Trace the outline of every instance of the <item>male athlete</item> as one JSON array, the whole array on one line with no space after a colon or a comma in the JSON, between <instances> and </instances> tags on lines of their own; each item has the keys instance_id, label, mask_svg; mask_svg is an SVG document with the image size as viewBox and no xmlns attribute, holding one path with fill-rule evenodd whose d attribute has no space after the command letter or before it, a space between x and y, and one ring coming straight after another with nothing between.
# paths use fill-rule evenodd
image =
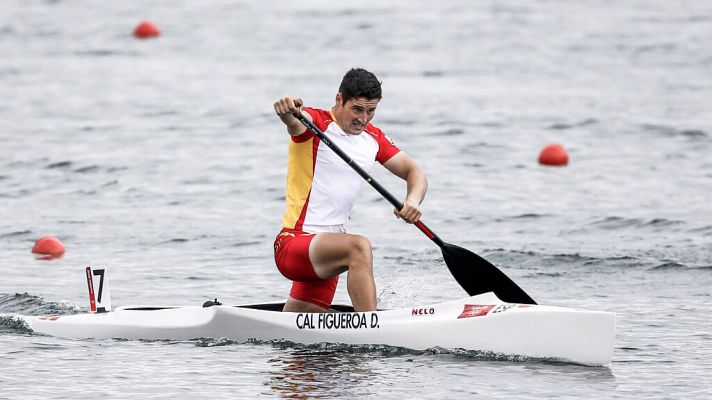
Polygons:
<instances>
[{"instance_id":1,"label":"male athlete","mask_svg":"<svg viewBox=\"0 0 712 400\"><path fill-rule=\"evenodd\" d=\"M407 182L407 192L402 210L395 210L396 216L409 223L416 223L422 214L419 208L427 189L427 182L424 174L413 159L395 146L380 129L370 123L382 96L381 84L373 73L359 68L349 70L343 78L331 110L302 108L300 100L286 96L273 103L275 111L286 126L290 136L286 196L286 210L282 220L283 228L275 240L275 261L280 272L294 283L283 311L296 312L324 312L330 309L340 273L347 271L347 288L355 311L376 311L376 291L373 273L371 244L366 237L345 233L344 226L350 217L350 211L363 183L362 178L295 117L300 111L367 172L378 162L391 172Z\"/></svg>"}]
</instances>

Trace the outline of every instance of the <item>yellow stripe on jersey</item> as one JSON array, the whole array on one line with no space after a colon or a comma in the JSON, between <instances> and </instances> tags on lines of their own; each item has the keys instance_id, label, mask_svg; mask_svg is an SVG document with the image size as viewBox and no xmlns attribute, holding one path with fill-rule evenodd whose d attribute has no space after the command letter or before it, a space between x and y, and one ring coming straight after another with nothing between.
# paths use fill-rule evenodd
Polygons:
<instances>
[{"instance_id":1,"label":"yellow stripe on jersey","mask_svg":"<svg viewBox=\"0 0 712 400\"><path fill-rule=\"evenodd\" d=\"M289 145L289 152L287 182L286 187L286 210L282 221L283 227L287 228L294 229L305 205L312 186L314 171L313 166L314 136L306 141L298 143L290 140Z\"/></svg>"}]
</instances>

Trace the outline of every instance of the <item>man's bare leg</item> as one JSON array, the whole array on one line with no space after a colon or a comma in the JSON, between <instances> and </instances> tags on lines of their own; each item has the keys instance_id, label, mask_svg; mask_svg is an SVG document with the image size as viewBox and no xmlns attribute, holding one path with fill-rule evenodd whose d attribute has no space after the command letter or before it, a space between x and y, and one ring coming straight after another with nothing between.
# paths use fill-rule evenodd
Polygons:
<instances>
[{"instance_id":1,"label":"man's bare leg","mask_svg":"<svg viewBox=\"0 0 712 400\"><path fill-rule=\"evenodd\" d=\"M342 233L320 233L312 240L309 251L310 257L316 273L320 278L328 278L348 270L347 283L348 292L353 304L355 311L376 311L376 291L373 273L372 248L368 239L362 236Z\"/></svg>"},{"instance_id":2,"label":"man's bare leg","mask_svg":"<svg viewBox=\"0 0 712 400\"><path fill-rule=\"evenodd\" d=\"M312 313L323 312L328 312L328 310L321 307L315 304L299 300L289 297L282 311L285 312L308 312Z\"/></svg>"},{"instance_id":3,"label":"man's bare leg","mask_svg":"<svg viewBox=\"0 0 712 400\"><path fill-rule=\"evenodd\" d=\"M371 245L366 237L342 233L319 233L310 242L309 255L317 276L323 279L327 279L348 270L347 285L348 292L351 298L355 311L376 311L376 290L373 276L372 255ZM301 312L321 312L327 311L313 304L297 300L290 297L284 307L284 311Z\"/></svg>"}]
</instances>

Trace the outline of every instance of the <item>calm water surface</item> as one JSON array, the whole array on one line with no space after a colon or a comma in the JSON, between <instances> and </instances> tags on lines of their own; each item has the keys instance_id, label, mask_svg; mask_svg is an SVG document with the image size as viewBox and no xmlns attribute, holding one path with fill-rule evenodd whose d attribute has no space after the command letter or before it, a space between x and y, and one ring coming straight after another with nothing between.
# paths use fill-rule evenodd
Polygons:
<instances>
[{"instance_id":1,"label":"calm water surface","mask_svg":"<svg viewBox=\"0 0 712 400\"><path fill-rule=\"evenodd\" d=\"M0 398L19 399L87 397L124 398L318 397L327 398L632 398L712 398L712 324L709 317L712 281L712 26L712 3L700 1L545 1L534 4L507 1L418 3L368 1L355 4L320 2L217 2L157 1L152 4L13 0L0 4L0 230ZM270 108L274 99L289 93L316 107L331 107L342 74L353 65L372 69L383 81L384 97L374 121L422 165L430 182L423 219L444 239L477 252L501 268L540 303L616 312L619 320L613 362L602 369L513 358L495 359L443 349L417 353L383 347L299 346L287 343L234 343L217 339L171 342L59 339L32 334L9 317L13 314L69 314L87 310L83 266L109 266L114 304L199 304L215 296L228 303L283 300L291 285L274 269L270 248L282 214L288 136ZM373 242L380 307L401 307L458 298L466 295L449 274L436 247L414 228L394 220L388 204L367 187L355 207L349 231L368 235ZM68 248L63 259L36 260L29 251L38 236L58 235ZM544 168L535 163L540 148L555 141L567 147L572 162L565 168ZM147 17L163 30L159 39L139 41L129 35L134 26ZM403 184L380 170L373 175L393 192L402 196ZM342 284L335 301L349 302Z\"/></svg>"}]
</instances>

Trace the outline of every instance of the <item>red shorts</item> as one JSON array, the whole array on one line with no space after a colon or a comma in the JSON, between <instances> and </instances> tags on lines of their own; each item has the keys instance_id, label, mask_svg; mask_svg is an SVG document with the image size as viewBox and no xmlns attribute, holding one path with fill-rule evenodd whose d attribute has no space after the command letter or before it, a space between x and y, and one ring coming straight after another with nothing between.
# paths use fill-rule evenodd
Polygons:
<instances>
[{"instance_id":1,"label":"red shorts","mask_svg":"<svg viewBox=\"0 0 712 400\"><path fill-rule=\"evenodd\" d=\"M316 234L284 228L277 236L274 243L276 265L283 276L293 281L290 296L294 299L311 303L326 309L330 308L338 282L338 275L325 280L318 277L309 258L309 245Z\"/></svg>"}]
</instances>

